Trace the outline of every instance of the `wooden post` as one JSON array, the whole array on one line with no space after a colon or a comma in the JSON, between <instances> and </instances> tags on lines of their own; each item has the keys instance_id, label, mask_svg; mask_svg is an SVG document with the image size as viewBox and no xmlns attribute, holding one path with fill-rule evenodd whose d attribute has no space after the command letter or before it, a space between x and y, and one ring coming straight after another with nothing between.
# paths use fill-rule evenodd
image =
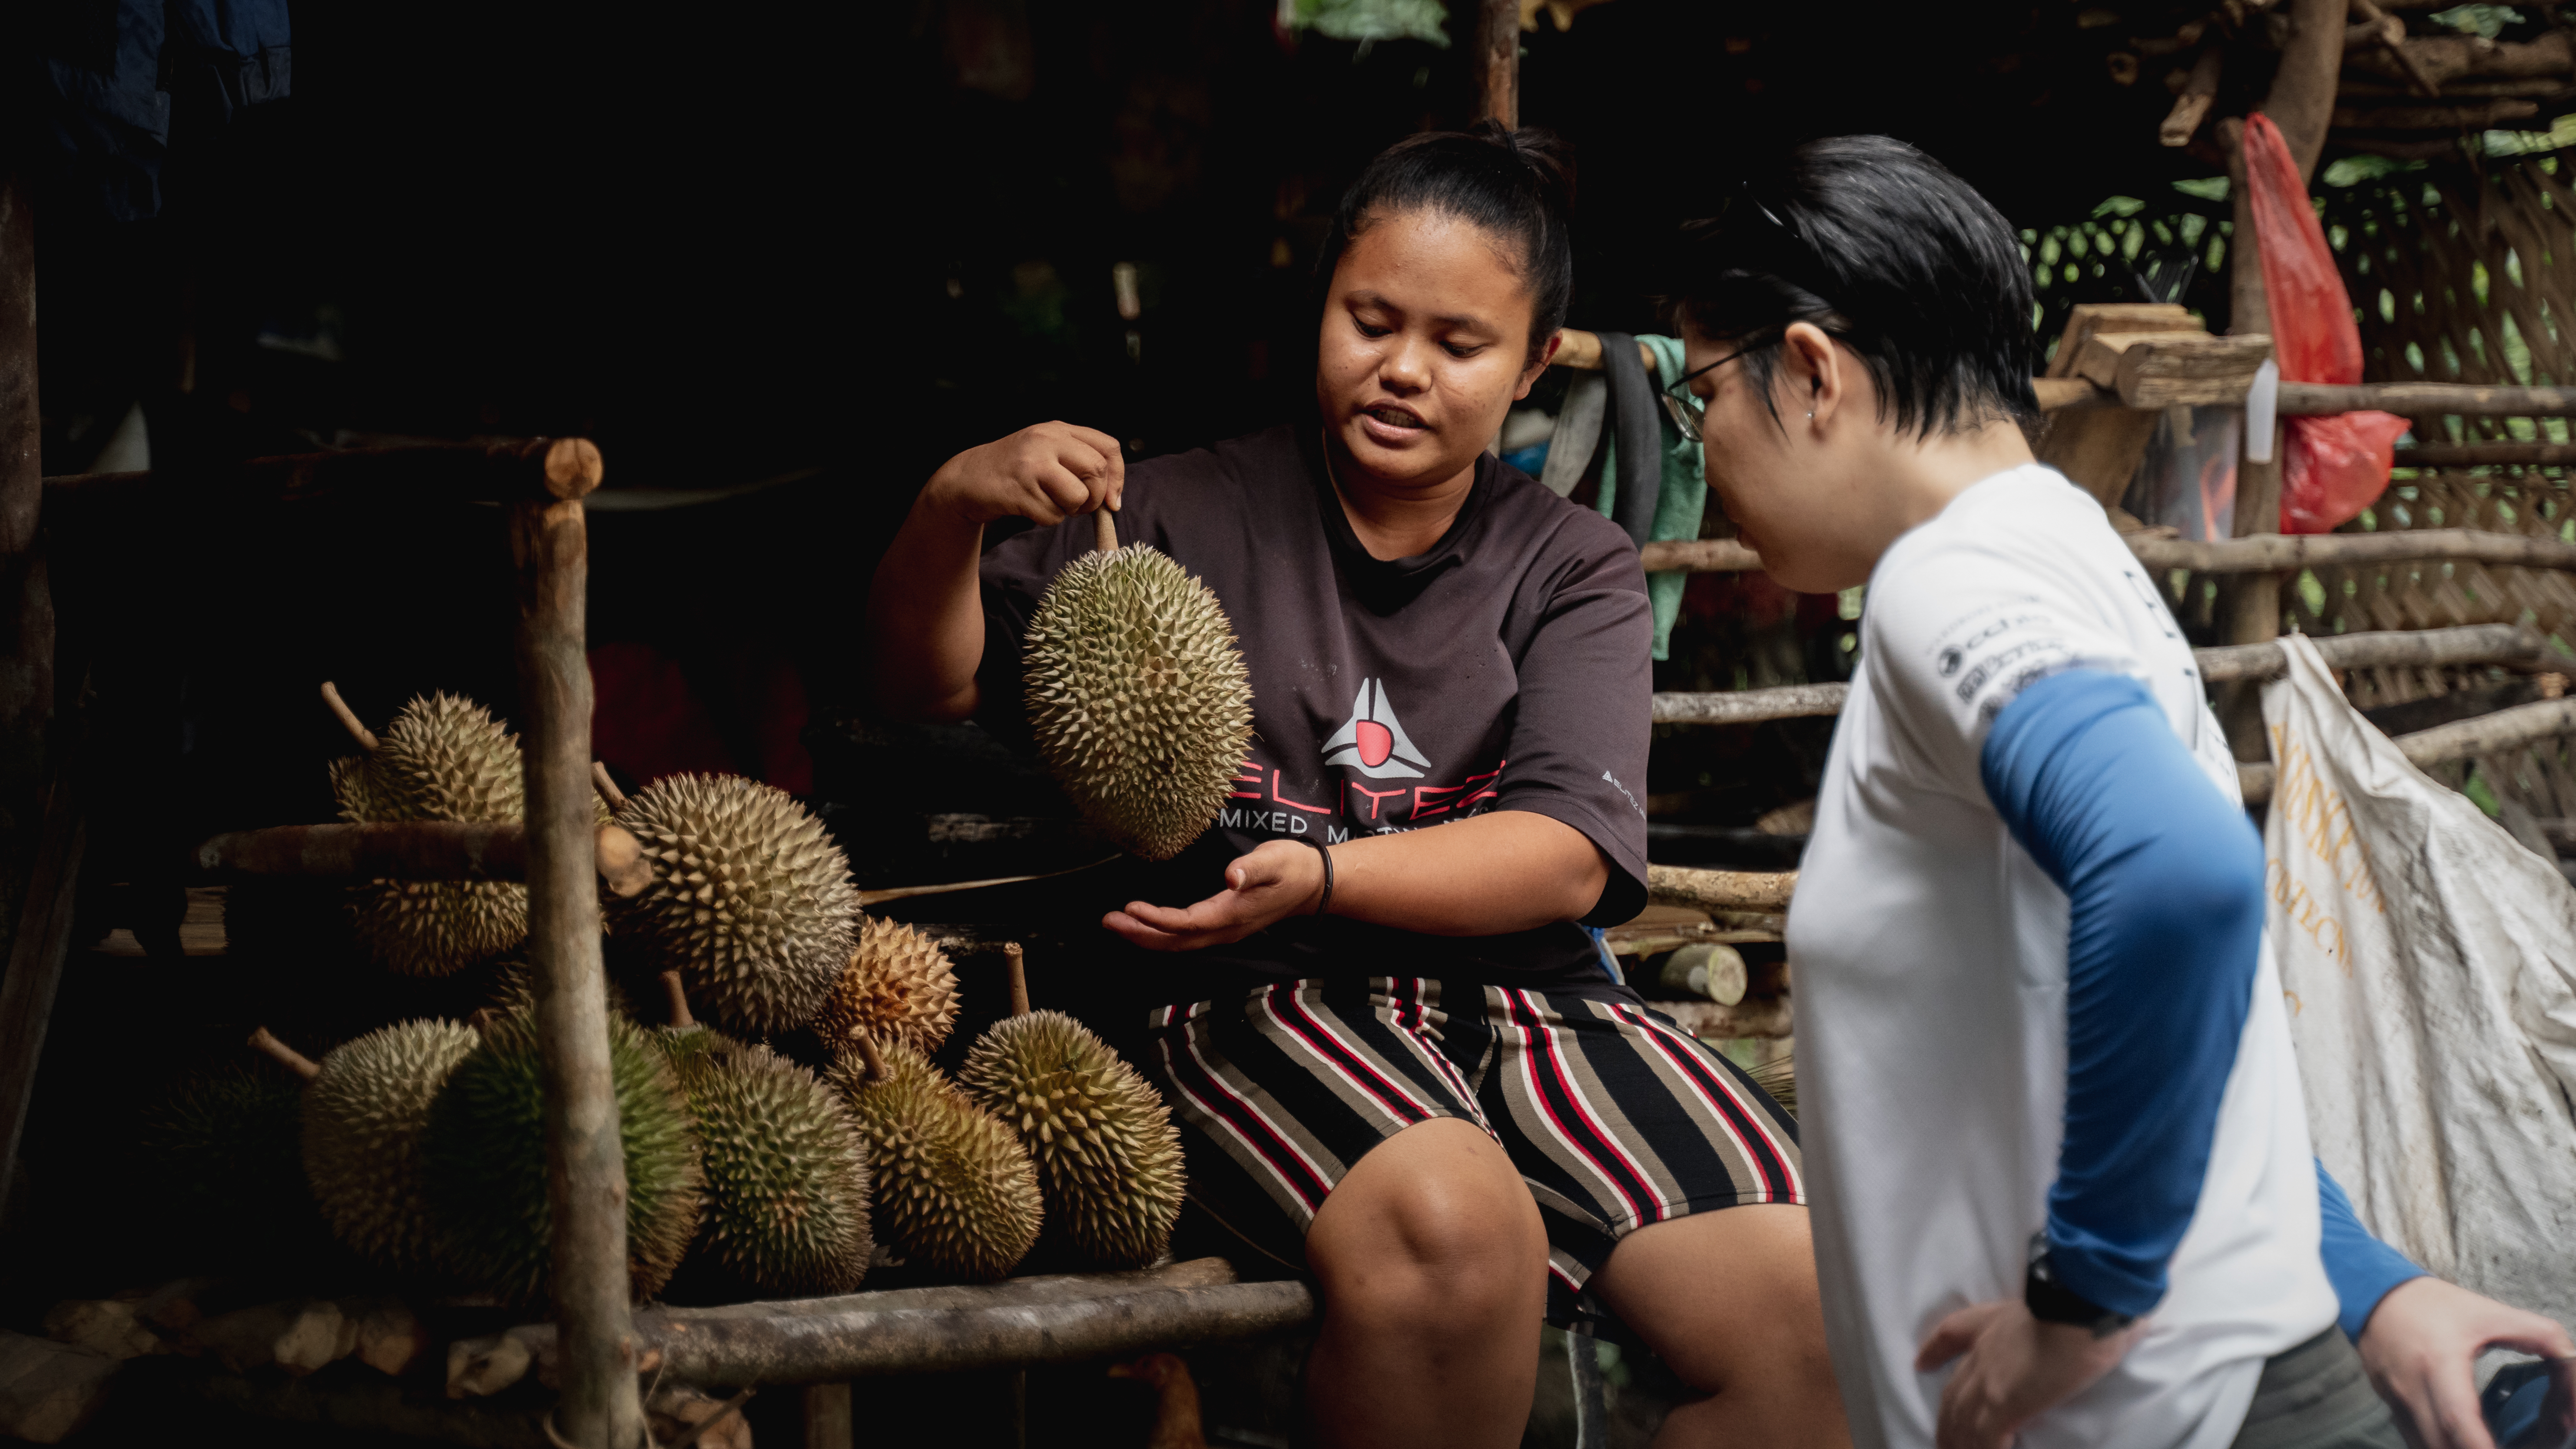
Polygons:
<instances>
[{"instance_id":1,"label":"wooden post","mask_svg":"<svg viewBox=\"0 0 2576 1449\"><path fill-rule=\"evenodd\" d=\"M803 1390L805 1429L804 1449L854 1449L852 1394L851 1384L844 1382L807 1385Z\"/></svg>"},{"instance_id":2,"label":"wooden post","mask_svg":"<svg viewBox=\"0 0 2576 1449\"><path fill-rule=\"evenodd\" d=\"M594 698L586 661L586 520L580 499L598 482L595 450L586 468L549 469L545 494L509 505L519 598L516 650L524 729L529 915L554 1234L552 1276L561 1343L561 1393L553 1424L565 1443L584 1449L633 1449L645 1432L630 1308L626 1237L626 1181L608 1051L608 1022L594 853L590 727Z\"/></svg>"},{"instance_id":3,"label":"wooden post","mask_svg":"<svg viewBox=\"0 0 2576 1449\"><path fill-rule=\"evenodd\" d=\"M16 173L0 172L0 939L9 942L5 979L0 977L0 1201L4 1203L71 925L72 895L82 843L82 818L72 779L57 772L48 788L47 736L53 700L54 616L40 530L42 487L33 219L28 186Z\"/></svg>"},{"instance_id":4,"label":"wooden post","mask_svg":"<svg viewBox=\"0 0 2576 1449\"><path fill-rule=\"evenodd\" d=\"M1477 0L1474 43L1470 55L1478 85L1478 119L1492 119L1509 130L1518 127L1517 64L1520 41L1519 0Z\"/></svg>"}]
</instances>

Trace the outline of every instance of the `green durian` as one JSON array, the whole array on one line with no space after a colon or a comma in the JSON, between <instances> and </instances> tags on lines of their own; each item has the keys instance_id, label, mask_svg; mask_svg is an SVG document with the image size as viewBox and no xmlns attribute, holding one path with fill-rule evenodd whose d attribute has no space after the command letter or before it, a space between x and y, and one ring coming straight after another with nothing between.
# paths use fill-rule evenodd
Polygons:
<instances>
[{"instance_id":1,"label":"green durian","mask_svg":"<svg viewBox=\"0 0 2576 1449\"><path fill-rule=\"evenodd\" d=\"M957 977L945 953L929 938L911 926L874 917L862 917L856 945L812 1027L831 1051L848 1051L859 1037L898 1041L924 1053L935 1052L952 1030L958 1011Z\"/></svg>"},{"instance_id":2,"label":"green durian","mask_svg":"<svg viewBox=\"0 0 2576 1449\"><path fill-rule=\"evenodd\" d=\"M194 1259L188 1270L306 1254L329 1238L305 1182L298 1141L305 1082L267 1059L240 1060L237 1048L225 1057L181 1071L147 1099L136 1121L134 1201L151 1203L150 1232L179 1240L171 1246Z\"/></svg>"},{"instance_id":3,"label":"green durian","mask_svg":"<svg viewBox=\"0 0 2576 1449\"><path fill-rule=\"evenodd\" d=\"M872 1253L868 1160L864 1141L843 1102L807 1069L762 1047L734 1044L703 1027L664 1032L666 1050L677 1047L680 1072L696 1123L706 1183L706 1209L699 1241L724 1270L765 1293L797 1296L849 1292L864 1278Z\"/></svg>"},{"instance_id":4,"label":"green durian","mask_svg":"<svg viewBox=\"0 0 2576 1449\"><path fill-rule=\"evenodd\" d=\"M868 1149L877 1236L907 1261L969 1282L1003 1278L1032 1248L1042 1225L1043 1208L1034 1165L1015 1132L974 1105L921 1054L901 1044L873 1045L883 1067L872 1075L865 1050L837 1058L826 1078L847 1104Z\"/></svg>"},{"instance_id":5,"label":"green durian","mask_svg":"<svg viewBox=\"0 0 2576 1449\"><path fill-rule=\"evenodd\" d=\"M532 1016L522 1011L498 1017L485 1028L481 1042L457 1068L433 1105L424 1142L429 1169L430 1200L446 1263L455 1274L524 1308L547 1303L552 1240L539 1046ZM627 1178L627 1243L632 1289L640 1299L660 1290L686 1250L701 1220L703 1180L699 1151L683 1094L668 1062L643 1029L615 1015L609 1018L610 1066Z\"/></svg>"},{"instance_id":6,"label":"green durian","mask_svg":"<svg viewBox=\"0 0 2576 1449\"><path fill-rule=\"evenodd\" d=\"M325 1219L337 1238L367 1261L400 1272L426 1272L436 1265L422 1140L441 1089L479 1041L473 1028L449 1021L417 1020L386 1027L326 1053L303 1097L301 1135L304 1171Z\"/></svg>"},{"instance_id":7,"label":"green durian","mask_svg":"<svg viewBox=\"0 0 2576 1449\"><path fill-rule=\"evenodd\" d=\"M523 769L517 738L474 701L443 693L411 699L392 723L362 754L334 760L329 771L342 818L354 823L415 820L515 823L525 820ZM443 976L513 949L528 932L526 886L512 881L375 881L351 888L352 921L360 942L383 964L407 975Z\"/></svg>"},{"instance_id":8,"label":"green durian","mask_svg":"<svg viewBox=\"0 0 2576 1449\"><path fill-rule=\"evenodd\" d=\"M860 903L845 858L810 812L781 790L742 777L677 775L653 781L616 811L615 821L637 837L653 870L653 884L632 900L610 900L610 922L621 938L636 936L661 969L678 969L708 1016L725 1025L759 1034L802 1027L821 1009L854 947Z\"/></svg>"},{"instance_id":9,"label":"green durian","mask_svg":"<svg viewBox=\"0 0 2576 1449\"><path fill-rule=\"evenodd\" d=\"M1104 1267L1129 1268L1147 1266L1164 1256L1183 1201L1185 1180L1180 1136L1155 1088L1086 1026L1058 1011L1037 1011L999 1021L974 1045L959 1076L968 1097L1015 1129L1037 1165L1049 1222L1080 1254Z\"/></svg>"},{"instance_id":10,"label":"green durian","mask_svg":"<svg viewBox=\"0 0 2576 1449\"><path fill-rule=\"evenodd\" d=\"M1026 712L1041 755L1082 815L1131 853L1150 860L1168 859L1196 839L1216 817L1240 775L1253 724L1249 677L1233 631L1215 594L1168 557L1143 543L1075 558L1055 576L1028 627L1023 643Z\"/></svg>"}]
</instances>

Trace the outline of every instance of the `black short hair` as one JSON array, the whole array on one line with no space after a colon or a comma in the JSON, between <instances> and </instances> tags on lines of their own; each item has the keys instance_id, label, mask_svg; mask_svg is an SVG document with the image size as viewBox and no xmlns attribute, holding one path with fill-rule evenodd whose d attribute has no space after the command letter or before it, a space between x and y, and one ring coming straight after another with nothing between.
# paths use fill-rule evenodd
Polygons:
<instances>
[{"instance_id":1,"label":"black short hair","mask_svg":"<svg viewBox=\"0 0 2576 1449\"><path fill-rule=\"evenodd\" d=\"M1792 149L1774 171L1746 178L1720 215L1686 228L1684 274L1667 308L1706 337L1751 345L1797 321L1811 322L1844 342L1862 358L1900 432L1945 433L2007 419L2028 425L2039 417L2033 388L2033 285L2009 223L1976 191L1924 152L1887 136L1863 135L1811 140ZM1745 359L1768 407L1778 353L1761 347Z\"/></svg>"},{"instance_id":2,"label":"black short hair","mask_svg":"<svg viewBox=\"0 0 2576 1449\"><path fill-rule=\"evenodd\" d=\"M1374 158L1343 196L1317 264L1314 293L1318 315L1326 302L1333 273L1350 242L1382 215L1424 208L1459 218L1518 245L1523 278L1534 301L1528 360L1534 362L1563 323L1571 300L1573 277L1570 225L1574 181L1569 150L1554 134L1538 129L1511 130L1485 119L1463 132L1424 132L1405 138Z\"/></svg>"}]
</instances>

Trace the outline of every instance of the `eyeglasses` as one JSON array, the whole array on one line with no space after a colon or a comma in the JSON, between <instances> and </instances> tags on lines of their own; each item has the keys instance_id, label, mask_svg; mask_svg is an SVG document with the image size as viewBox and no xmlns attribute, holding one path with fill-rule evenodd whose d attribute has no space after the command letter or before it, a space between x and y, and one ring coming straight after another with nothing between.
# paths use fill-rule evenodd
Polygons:
<instances>
[{"instance_id":1,"label":"eyeglasses","mask_svg":"<svg viewBox=\"0 0 2576 1449\"><path fill-rule=\"evenodd\" d=\"M1690 382L1727 363L1782 342L1784 334L1742 347L1685 375L1662 390L1660 399L1667 414L1683 438L1694 443L1703 441L1701 426L1705 408L1704 400L1688 390Z\"/></svg>"}]
</instances>

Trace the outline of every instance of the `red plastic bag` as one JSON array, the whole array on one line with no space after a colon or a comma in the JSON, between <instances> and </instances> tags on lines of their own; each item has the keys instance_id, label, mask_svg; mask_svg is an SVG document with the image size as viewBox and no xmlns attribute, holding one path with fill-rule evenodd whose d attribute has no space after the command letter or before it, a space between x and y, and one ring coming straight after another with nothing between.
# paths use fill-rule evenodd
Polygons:
<instances>
[{"instance_id":1,"label":"red plastic bag","mask_svg":"<svg viewBox=\"0 0 2576 1449\"><path fill-rule=\"evenodd\" d=\"M2362 351L2352 305L2294 161L2274 124L2259 113L2248 117L2244 139L2244 164L2277 361L2284 381L2350 384L2362 381ZM2410 420L2383 412L2361 411L2337 415L2286 417L2280 532L2323 533L2358 515L2385 491L2393 461L2393 442L2411 427Z\"/></svg>"}]
</instances>

